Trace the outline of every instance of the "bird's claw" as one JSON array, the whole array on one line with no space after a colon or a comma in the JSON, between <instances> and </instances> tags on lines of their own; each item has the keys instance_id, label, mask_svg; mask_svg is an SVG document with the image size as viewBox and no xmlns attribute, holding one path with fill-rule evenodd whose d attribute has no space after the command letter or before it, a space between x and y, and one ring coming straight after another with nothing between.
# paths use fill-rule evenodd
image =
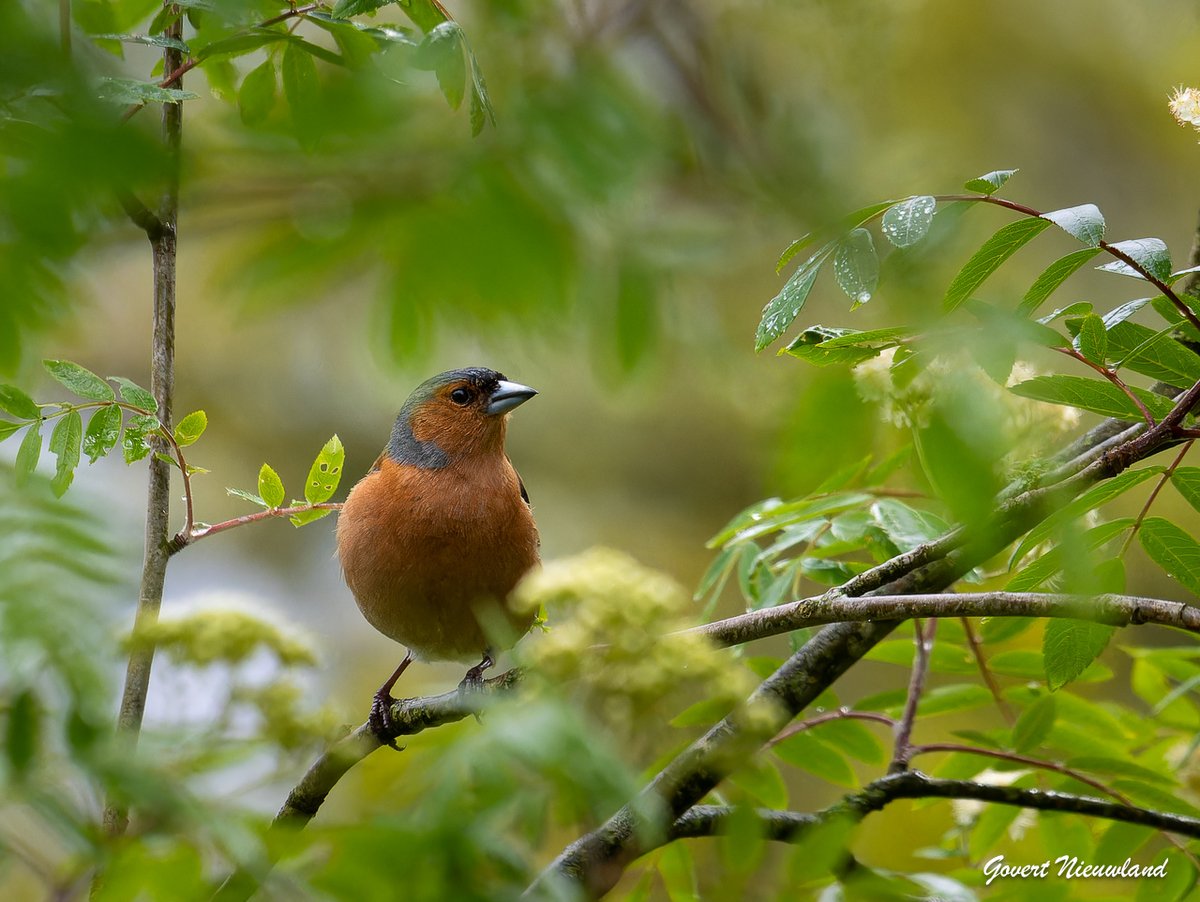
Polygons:
<instances>
[{"instance_id":1,"label":"bird's claw","mask_svg":"<svg viewBox=\"0 0 1200 902\"><path fill-rule=\"evenodd\" d=\"M397 751L404 750L395 743L396 726L391 714L392 705L395 700L388 694L384 692L374 694L371 710L368 719L368 724L372 732L382 745Z\"/></svg>"}]
</instances>

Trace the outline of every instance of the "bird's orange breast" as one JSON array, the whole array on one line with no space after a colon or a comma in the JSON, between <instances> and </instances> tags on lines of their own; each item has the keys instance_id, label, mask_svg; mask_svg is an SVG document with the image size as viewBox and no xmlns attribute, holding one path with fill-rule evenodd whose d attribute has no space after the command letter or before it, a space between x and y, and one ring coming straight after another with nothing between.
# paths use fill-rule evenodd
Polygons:
<instances>
[{"instance_id":1,"label":"bird's orange breast","mask_svg":"<svg viewBox=\"0 0 1200 902\"><path fill-rule=\"evenodd\" d=\"M417 657L438 660L477 660L486 649L501 647L523 634L532 623L532 615L514 616L504 601L523 575L538 563L538 535L531 511L520 493L519 480L507 458L501 454L435 469L400 466L385 455L379 468L362 479L351 492L340 515L337 530L338 552L345 578L364 616L376 629L410 649Z\"/></svg>"}]
</instances>

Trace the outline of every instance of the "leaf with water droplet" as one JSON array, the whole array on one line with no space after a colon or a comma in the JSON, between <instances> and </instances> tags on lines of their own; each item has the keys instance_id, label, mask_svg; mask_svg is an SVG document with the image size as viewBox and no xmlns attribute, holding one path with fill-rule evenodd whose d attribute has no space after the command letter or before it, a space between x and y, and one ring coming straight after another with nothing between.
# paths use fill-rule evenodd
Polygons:
<instances>
[{"instance_id":1,"label":"leaf with water droplet","mask_svg":"<svg viewBox=\"0 0 1200 902\"><path fill-rule=\"evenodd\" d=\"M755 350L760 351L778 338L792 323L802 308L814 284L821 267L835 249L836 244L832 242L825 245L798 267L778 294L764 307L760 323L756 332Z\"/></svg>"},{"instance_id":2,"label":"leaf with water droplet","mask_svg":"<svg viewBox=\"0 0 1200 902\"><path fill-rule=\"evenodd\" d=\"M866 229L856 228L840 241L834 258L835 278L842 290L853 300L855 308L868 301L878 282L879 270L879 262L870 233Z\"/></svg>"},{"instance_id":3,"label":"leaf with water droplet","mask_svg":"<svg viewBox=\"0 0 1200 902\"><path fill-rule=\"evenodd\" d=\"M905 248L917 243L928 233L936 208L936 199L931 196L914 196L892 206L884 214L881 227L884 235L896 247Z\"/></svg>"},{"instance_id":4,"label":"leaf with water droplet","mask_svg":"<svg viewBox=\"0 0 1200 902\"><path fill-rule=\"evenodd\" d=\"M1105 231L1105 221L1099 209L1093 203L1042 213L1042 218L1049 220L1083 243L1092 247L1099 247Z\"/></svg>"}]
</instances>

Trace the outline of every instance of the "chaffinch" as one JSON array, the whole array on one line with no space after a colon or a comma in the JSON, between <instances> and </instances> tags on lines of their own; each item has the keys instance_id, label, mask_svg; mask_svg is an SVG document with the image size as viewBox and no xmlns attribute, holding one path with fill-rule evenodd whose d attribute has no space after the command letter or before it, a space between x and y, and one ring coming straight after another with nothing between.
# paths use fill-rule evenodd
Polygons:
<instances>
[{"instance_id":1,"label":"chaffinch","mask_svg":"<svg viewBox=\"0 0 1200 902\"><path fill-rule=\"evenodd\" d=\"M406 657L374 696L370 724L389 745L391 688L413 659L479 661L465 676L463 684L478 683L495 650L512 646L532 625L533 613L515 613L507 604L508 595L522 577L539 562L539 539L526 490L504 451L507 414L538 393L533 388L506 380L502 374L486 368L467 368L442 373L422 383L406 400L395 422L388 445L367 474L352 489L338 518L337 546L344 577L364 617L380 632L407 647Z\"/></svg>"}]
</instances>

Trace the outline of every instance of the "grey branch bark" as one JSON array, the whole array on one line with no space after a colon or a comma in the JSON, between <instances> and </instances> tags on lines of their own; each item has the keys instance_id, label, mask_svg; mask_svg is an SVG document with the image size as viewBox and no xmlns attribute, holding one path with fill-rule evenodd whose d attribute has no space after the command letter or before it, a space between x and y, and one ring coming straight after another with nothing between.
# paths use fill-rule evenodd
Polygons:
<instances>
[{"instance_id":1,"label":"grey branch bark","mask_svg":"<svg viewBox=\"0 0 1200 902\"><path fill-rule=\"evenodd\" d=\"M1149 827L1192 838L1200 838L1200 819L1142 808L1108 800L1053 791L984 784L971 781L934 779L918 771L911 770L881 778L827 809L813 814L759 808L756 812L766 839L788 842L802 842L809 830L841 815L859 820L899 799L932 798L969 799L1045 811L1074 813ZM667 839L704 837L722 833L734 810L723 806L701 806L697 805L677 819L667 835Z\"/></svg>"},{"instance_id":2,"label":"grey branch bark","mask_svg":"<svg viewBox=\"0 0 1200 902\"><path fill-rule=\"evenodd\" d=\"M146 232L151 239L154 284L151 371L151 390L158 404L158 417L170 429L174 379L176 284L176 235L179 195L179 155L182 132L182 103L163 103L162 138L169 169L157 217L161 227ZM159 615L169 554L167 548L170 531L170 464L150 455L143 570L134 626L135 633L153 624ZM148 692L154 648L140 646L131 651L116 728L133 746L140 731ZM103 827L108 835L121 835L128 826L128 814L124 807L110 800L103 813ZM182 52L168 47L164 51L164 70L170 72L182 64ZM183 23L178 19L164 30L165 37L181 39Z\"/></svg>"}]
</instances>

